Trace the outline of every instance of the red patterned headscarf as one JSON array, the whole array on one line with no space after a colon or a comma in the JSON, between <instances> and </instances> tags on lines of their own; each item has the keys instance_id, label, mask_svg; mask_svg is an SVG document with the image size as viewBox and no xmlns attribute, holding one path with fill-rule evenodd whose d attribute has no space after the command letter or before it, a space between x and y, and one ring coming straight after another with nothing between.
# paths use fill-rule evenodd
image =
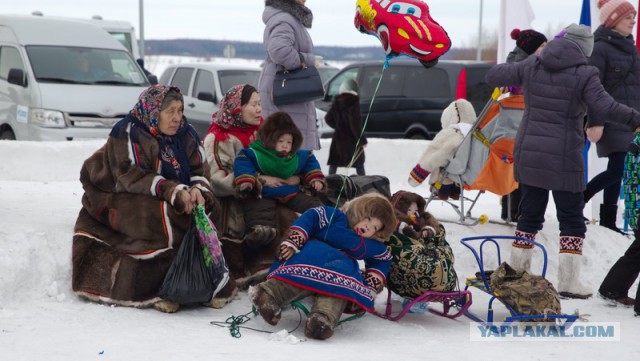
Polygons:
<instances>
[{"instance_id":1,"label":"red patterned headscarf","mask_svg":"<svg viewBox=\"0 0 640 361\"><path fill-rule=\"evenodd\" d=\"M247 125L242 118L242 105L241 103L242 93L246 84L237 85L228 90L220 103L220 107L217 113L213 114L213 122L207 132L215 135L217 141L223 141L229 138L229 135L233 135L239 139L245 148L252 142L256 140L255 133L260 126Z\"/></svg>"}]
</instances>

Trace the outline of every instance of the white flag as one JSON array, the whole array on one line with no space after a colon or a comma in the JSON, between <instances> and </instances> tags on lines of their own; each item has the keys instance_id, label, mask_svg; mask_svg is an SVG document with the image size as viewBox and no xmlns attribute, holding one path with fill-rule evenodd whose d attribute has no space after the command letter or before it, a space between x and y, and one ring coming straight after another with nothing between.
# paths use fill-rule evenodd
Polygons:
<instances>
[{"instance_id":1,"label":"white flag","mask_svg":"<svg viewBox=\"0 0 640 361\"><path fill-rule=\"evenodd\" d=\"M517 45L510 35L512 30L516 28L523 30L531 28L531 23L535 18L533 10L530 4L529 0L501 0L500 9L500 25L498 31L498 40L497 63L504 63L508 54ZM541 32L541 30L536 30Z\"/></svg>"}]
</instances>

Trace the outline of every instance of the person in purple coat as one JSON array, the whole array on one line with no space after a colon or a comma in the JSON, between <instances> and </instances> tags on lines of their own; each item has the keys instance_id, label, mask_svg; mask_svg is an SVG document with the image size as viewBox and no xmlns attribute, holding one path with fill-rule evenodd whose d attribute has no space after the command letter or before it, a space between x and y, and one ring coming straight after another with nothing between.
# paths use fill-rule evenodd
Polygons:
<instances>
[{"instance_id":1,"label":"person in purple coat","mask_svg":"<svg viewBox=\"0 0 640 361\"><path fill-rule=\"evenodd\" d=\"M348 303L352 303L367 311L373 311L375 297L384 288L392 257L384 243L395 229L396 219L393 207L387 198L377 193L367 193L346 203L341 210L327 206L310 209L301 215L289 229L289 237L281 244L280 261L273 262L266 281L249 289L249 297L264 320L271 325L276 325L280 320L282 307L294 300L315 295L314 302L305 325L305 336L316 339L327 339L333 335L335 326ZM365 271L361 273L358 260L364 261Z\"/></svg>"},{"instance_id":2,"label":"person in purple coat","mask_svg":"<svg viewBox=\"0 0 640 361\"><path fill-rule=\"evenodd\" d=\"M533 245L525 240L534 240L537 233L542 228L550 190L554 197L560 229L560 247L558 277L558 291L561 296L573 298L589 298L593 292L580 281L580 266L586 227L583 218L585 180L582 153L584 142L583 117L588 108L590 114L607 115L607 119L625 125L634 132L640 125L640 113L615 101L605 90L600 81L597 68L587 64L593 48L593 36L589 27L571 24L546 45L539 57L530 57L522 62L499 64L491 68L487 74L487 82L492 86L522 86L525 103L525 112L516 136L514 151L514 173L522 191L521 216L518 220L515 235L520 237L512 243L510 266L520 270L529 270Z\"/></svg>"}]
</instances>

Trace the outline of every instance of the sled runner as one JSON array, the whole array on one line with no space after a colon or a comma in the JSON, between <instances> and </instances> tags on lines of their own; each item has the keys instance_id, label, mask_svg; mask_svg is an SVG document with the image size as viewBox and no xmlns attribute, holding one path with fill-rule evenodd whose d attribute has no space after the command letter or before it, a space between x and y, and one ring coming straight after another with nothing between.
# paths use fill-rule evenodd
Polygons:
<instances>
[{"instance_id":1,"label":"sled runner","mask_svg":"<svg viewBox=\"0 0 640 361\"><path fill-rule=\"evenodd\" d=\"M445 292L431 291L426 292L405 304L399 312L394 312L392 305L392 292L387 289L387 299L384 314L376 311L373 314L382 318L397 321L406 315L414 304L421 302L438 303L442 303L442 311L429 306L428 311L437 315L453 319L458 317L465 313L472 304L472 296L469 290Z\"/></svg>"},{"instance_id":2,"label":"sled runner","mask_svg":"<svg viewBox=\"0 0 640 361\"><path fill-rule=\"evenodd\" d=\"M502 264L502 260L500 246L498 240L508 240L510 244L513 240L518 239L529 242L542 251L543 255L542 273L534 278L541 279L548 283L544 278L546 274L547 264L547 252L543 245L522 237L510 236L480 236L463 238L460 242L471 251L476 260L479 270L474 277L467 278L465 290L472 288L478 289L490 296L487 307L487 313L485 318L469 310L465 310L465 315L474 321L483 323L488 326L494 325L494 307L493 305L496 300L504 305L510 314L501 321L503 325L516 321L546 321L565 322L569 323L577 320L580 316L560 313L545 309L544 312L534 313L527 313L515 310L518 306L511 305L505 300L506 292L502 295L492 288L491 275L492 271L485 269L486 254L485 253L485 246L490 245L495 246L495 252L498 264ZM555 294L555 289L551 288Z\"/></svg>"}]
</instances>

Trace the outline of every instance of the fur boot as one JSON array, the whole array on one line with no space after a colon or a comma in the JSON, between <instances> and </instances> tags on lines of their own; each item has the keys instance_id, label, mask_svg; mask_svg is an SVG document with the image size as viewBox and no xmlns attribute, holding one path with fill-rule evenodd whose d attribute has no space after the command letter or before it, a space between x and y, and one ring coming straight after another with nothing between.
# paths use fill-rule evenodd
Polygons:
<instances>
[{"instance_id":1,"label":"fur boot","mask_svg":"<svg viewBox=\"0 0 640 361\"><path fill-rule=\"evenodd\" d=\"M271 325L277 325L281 317L281 308L273 297L266 292L261 286L250 286L248 292L249 298L251 302L256 308L258 312L265 321L266 322Z\"/></svg>"},{"instance_id":2,"label":"fur boot","mask_svg":"<svg viewBox=\"0 0 640 361\"><path fill-rule=\"evenodd\" d=\"M274 240L277 232L275 228L270 226L262 225L255 225L249 230L244 237L244 242L248 247L253 248L258 248L267 244Z\"/></svg>"},{"instance_id":3,"label":"fur boot","mask_svg":"<svg viewBox=\"0 0 640 361\"><path fill-rule=\"evenodd\" d=\"M561 236L560 241L560 251L558 263L558 285L557 289L560 296L567 298L573 298L586 299L592 296L592 290L581 282L580 277L580 271L581 267L583 238L579 237Z\"/></svg>"},{"instance_id":4,"label":"fur boot","mask_svg":"<svg viewBox=\"0 0 640 361\"><path fill-rule=\"evenodd\" d=\"M226 284L214 297L210 302L206 304L206 306L217 309L223 308L226 304L231 302L236 296L238 292L238 288L234 279L230 277Z\"/></svg>"},{"instance_id":5,"label":"fur boot","mask_svg":"<svg viewBox=\"0 0 640 361\"><path fill-rule=\"evenodd\" d=\"M328 316L317 312L313 312L309 314L305 327L305 336L311 338L320 340L324 340L330 338L334 333L334 325Z\"/></svg>"},{"instance_id":6,"label":"fur boot","mask_svg":"<svg viewBox=\"0 0 640 361\"><path fill-rule=\"evenodd\" d=\"M179 304L176 303L172 301L166 300L162 300L153 304L153 308L161 312L166 313L174 313L178 311L180 307Z\"/></svg>"},{"instance_id":7,"label":"fur boot","mask_svg":"<svg viewBox=\"0 0 640 361\"><path fill-rule=\"evenodd\" d=\"M527 242L521 239L517 239L513 241L511 251L510 257L509 264L514 270L519 271L525 271L530 273L532 253L533 244ZM535 241L535 234L516 230L515 232L515 236Z\"/></svg>"}]
</instances>

